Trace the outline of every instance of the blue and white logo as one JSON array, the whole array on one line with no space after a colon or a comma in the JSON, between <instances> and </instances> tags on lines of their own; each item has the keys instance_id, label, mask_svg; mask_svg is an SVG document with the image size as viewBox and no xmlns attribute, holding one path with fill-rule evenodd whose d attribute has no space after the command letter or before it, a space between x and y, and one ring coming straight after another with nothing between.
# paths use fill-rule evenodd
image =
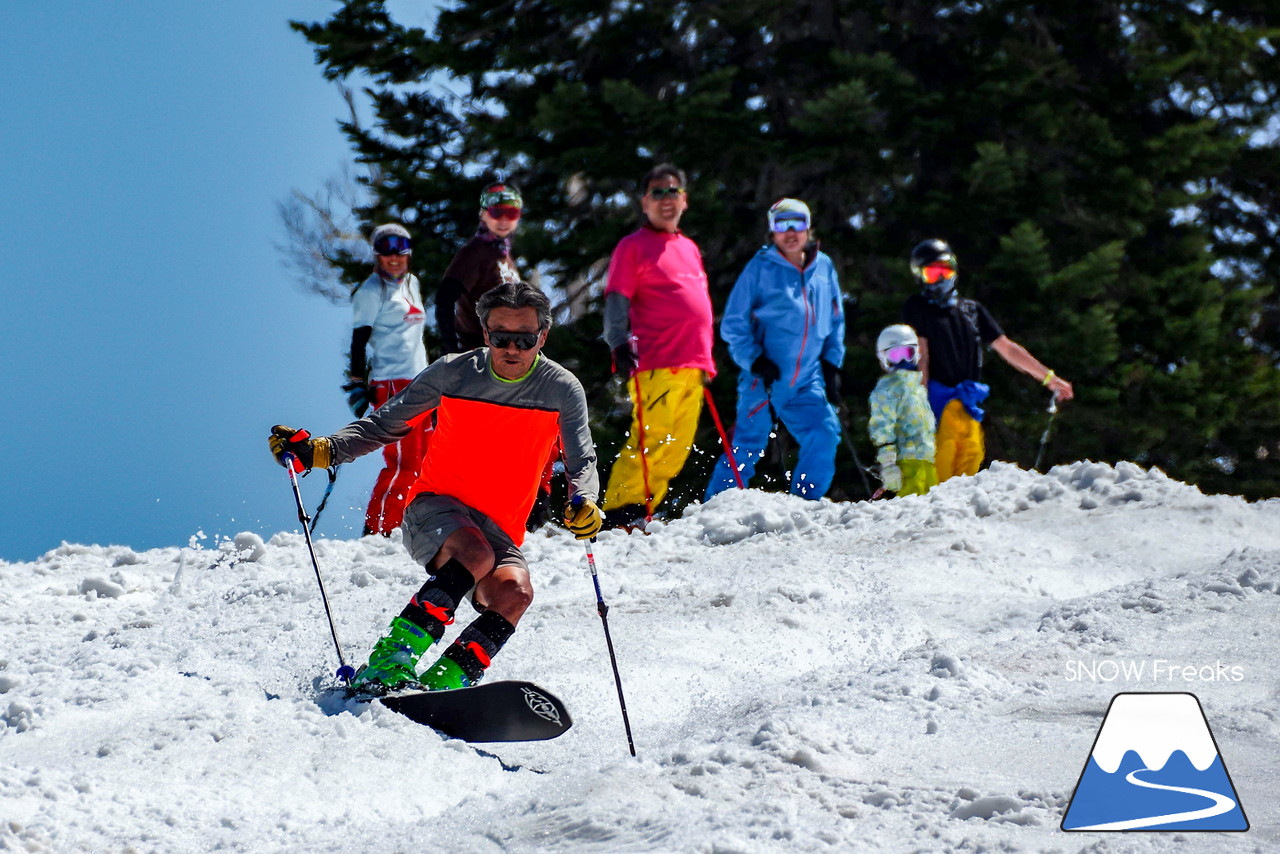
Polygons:
<instances>
[{"instance_id":1,"label":"blue and white logo","mask_svg":"<svg viewBox=\"0 0 1280 854\"><path fill-rule=\"evenodd\" d=\"M1065 831L1247 831L1249 825L1196 695L1188 693L1120 693L1113 698L1060 827Z\"/></svg>"}]
</instances>

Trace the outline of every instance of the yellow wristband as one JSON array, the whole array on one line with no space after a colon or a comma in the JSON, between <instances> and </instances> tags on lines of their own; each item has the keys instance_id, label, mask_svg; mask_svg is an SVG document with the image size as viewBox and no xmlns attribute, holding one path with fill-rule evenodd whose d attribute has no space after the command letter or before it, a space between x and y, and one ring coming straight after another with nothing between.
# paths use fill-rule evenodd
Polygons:
<instances>
[{"instance_id":1,"label":"yellow wristband","mask_svg":"<svg viewBox=\"0 0 1280 854\"><path fill-rule=\"evenodd\" d=\"M1056 376L1054 371L1050 369L1045 375L1042 381L1042 386L1047 387L1050 383Z\"/></svg>"}]
</instances>

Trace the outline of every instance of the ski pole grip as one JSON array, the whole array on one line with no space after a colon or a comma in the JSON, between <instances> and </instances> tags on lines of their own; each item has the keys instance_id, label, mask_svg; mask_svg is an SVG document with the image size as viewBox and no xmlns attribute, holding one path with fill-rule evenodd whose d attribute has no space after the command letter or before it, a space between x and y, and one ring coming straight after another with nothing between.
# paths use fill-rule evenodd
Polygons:
<instances>
[{"instance_id":1,"label":"ski pole grip","mask_svg":"<svg viewBox=\"0 0 1280 854\"><path fill-rule=\"evenodd\" d=\"M581 507L585 499L580 494L576 494L569 500L570 507L576 510L577 508ZM596 537L592 536L588 542L593 543L597 541ZM588 545L588 551L590 548Z\"/></svg>"},{"instance_id":2,"label":"ski pole grip","mask_svg":"<svg viewBox=\"0 0 1280 854\"><path fill-rule=\"evenodd\" d=\"M297 456L290 452L286 451L282 453L282 461L287 469L294 473L299 473L303 470L303 466Z\"/></svg>"},{"instance_id":3,"label":"ski pole grip","mask_svg":"<svg viewBox=\"0 0 1280 854\"><path fill-rule=\"evenodd\" d=\"M287 466L291 468L296 473L300 473L305 469L297 455L286 451L281 455L285 460ZM310 435L308 431L304 429L298 430L288 438L289 443L301 443L310 440Z\"/></svg>"}]
</instances>

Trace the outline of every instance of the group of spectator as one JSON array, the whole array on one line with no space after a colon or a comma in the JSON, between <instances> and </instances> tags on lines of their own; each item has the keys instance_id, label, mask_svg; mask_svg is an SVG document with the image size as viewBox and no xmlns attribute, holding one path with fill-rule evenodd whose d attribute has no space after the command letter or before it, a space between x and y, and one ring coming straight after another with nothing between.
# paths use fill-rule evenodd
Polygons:
<instances>
[{"instance_id":1,"label":"group of spectator","mask_svg":"<svg viewBox=\"0 0 1280 854\"><path fill-rule=\"evenodd\" d=\"M604 335L617 373L625 379L632 406L630 430L611 471L602 504L606 528L643 528L687 461L715 365L712 355L714 322L706 272L698 246L678 227L689 203L686 173L671 164L660 164L643 177L640 188L641 226L619 242L611 257L604 297ZM819 246L807 203L785 197L766 211L767 241L746 265L729 295L719 329L738 372L736 409L731 438L714 467L702 499L750 482L779 423L798 443L798 455L791 473L790 492L806 498L822 498L831 487L842 428L841 369L844 357L844 300L834 263ZM930 238L911 251L910 268L921 289L907 299L901 323L884 328L877 342L877 356L885 372L871 397L869 427L884 493L919 494L955 475L976 473L985 456L982 422L988 388L982 381L983 356L988 347L1016 368L1043 382L1061 400L1071 399L1073 388L1006 336L985 305L957 294L958 262L948 243ZM401 391L428 362L422 290L407 268L412 242L404 227L390 223L374 230L375 271L353 294L354 321L347 391L357 417ZM481 190L478 230L453 259L441 278L434 305L441 355L469 351L485 343L475 310L478 298L499 284L521 281L511 242L524 209L518 189L496 182ZM363 532L386 534L398 527L432 427L425 419L408 437L384 449L385 465L374 485ZM557 447L547 462L530 526L544 521Z\"/></svg>"}]
</instances>

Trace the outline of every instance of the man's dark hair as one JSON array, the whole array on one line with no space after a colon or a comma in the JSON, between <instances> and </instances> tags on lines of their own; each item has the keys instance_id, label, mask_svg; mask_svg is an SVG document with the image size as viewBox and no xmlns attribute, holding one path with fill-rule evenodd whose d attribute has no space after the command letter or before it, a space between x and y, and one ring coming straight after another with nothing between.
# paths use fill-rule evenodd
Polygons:
<instances>
[{"instance_id":1,"label":"man's dark hair","mask_svg":"<svg viewBox=\"0 0 1280 854\"><path fill-rule=\"evenodd\" d=\"M653 167L645 176L640 185L640 194L643 195L648 192L650 185L653 181L665 178L674 178L682 189L687 186L687 178L685 172L671 163L664 162Z\"/></svg>"},{"instance_id":2,"label":"man's dark hair","mask_svg":"<svg viewBox=\"0 0 1280 854\"><path fill-rule=\"evenodd\" d=\"M493 308L520 309L530 307L536 309L540 331L550 329L552 324L550 300L541 290L525 282L502 283L486 292L477 302L476 311L483 328L488 329L487 319Z\"/></svg>"}]
</instances>

